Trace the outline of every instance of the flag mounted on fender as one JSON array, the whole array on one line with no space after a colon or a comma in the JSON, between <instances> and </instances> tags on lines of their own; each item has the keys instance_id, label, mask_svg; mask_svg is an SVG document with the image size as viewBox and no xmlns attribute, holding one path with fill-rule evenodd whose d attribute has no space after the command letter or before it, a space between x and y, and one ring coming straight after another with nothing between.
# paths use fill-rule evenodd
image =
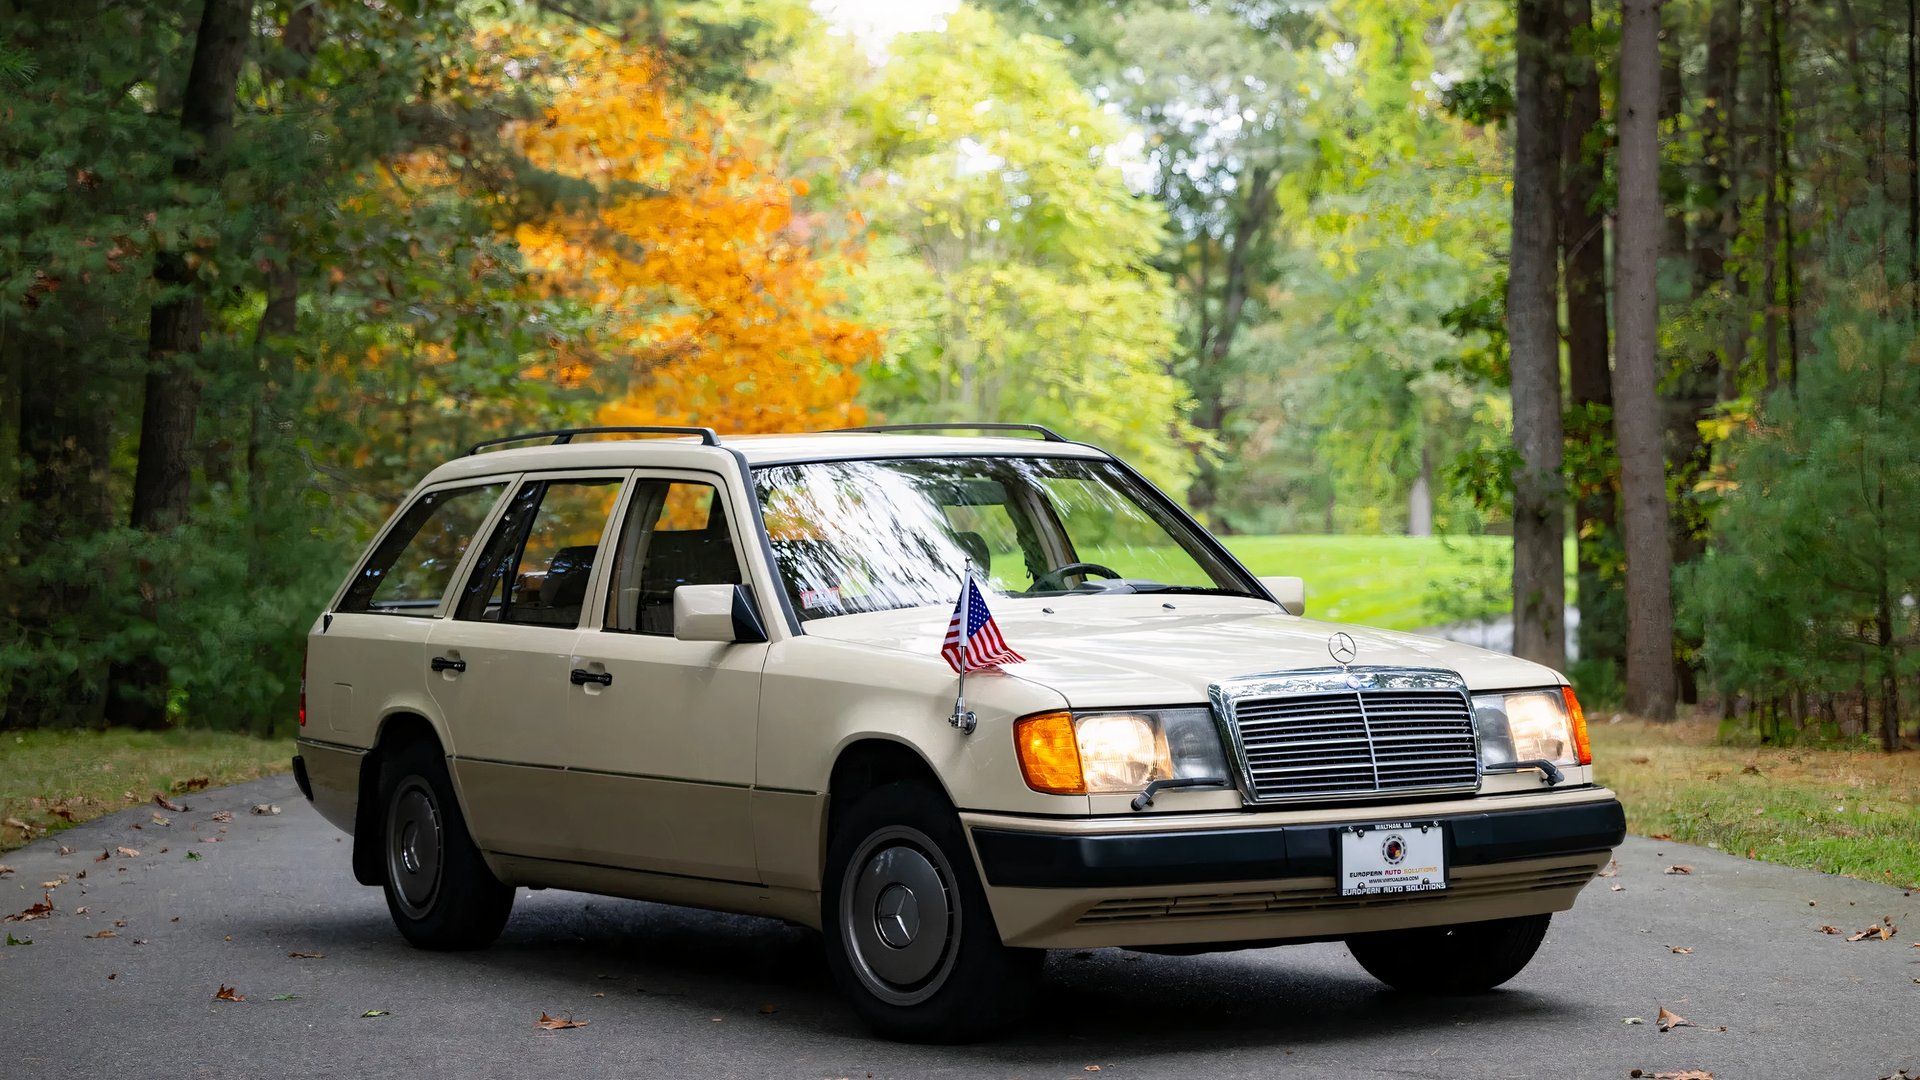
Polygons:
<instances>
[{"instance_id":1,"label":"flag mounted on fender","mask_svg":"<svg viewBox=\"0 0 1920 1080\"><path fill-rule=\"evenodd\" d=\"M958 674L1025 661L1023 657L1009 646L1001 634L974 576L969 568L941 650L941 655Z\"/></svg>"}]
</instances>

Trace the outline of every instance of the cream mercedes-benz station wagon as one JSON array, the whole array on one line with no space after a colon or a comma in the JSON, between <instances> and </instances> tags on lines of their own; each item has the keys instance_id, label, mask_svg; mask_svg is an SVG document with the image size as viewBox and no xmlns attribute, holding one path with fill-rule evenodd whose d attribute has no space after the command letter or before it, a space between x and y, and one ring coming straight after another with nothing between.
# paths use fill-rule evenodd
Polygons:
<instances>
[{"instance_id":1,"label":"cream mercedes-benz station wagon","mask_svg":"<svg viewBox=\"0 0 1920 1080\"><path fill-rule=\"evenodd\" d=\"M1404 992L1482 992L1515 976L1624 835L1620 803L1593 781L1584 718L1564 678L1531 662L1442 641L1307 620L1301 578L1256 578L1163 494L1105 451L1021 425L918 426L725 440L702 428L584 429L498 440L433 470L403 503L311 629L296 778L319 812L350 834L357 880L382 887L401 934L425 949L481 948L502 932L518 886L569 889L768 916L819 929L837 982L874 1029L898 1037L951 1040L984 1034L1030 999L1046 948L1114 947L1189 952L1340 939L1372 974ZM1015 661L960 679L941 650L969 568Z\"/></svg>"}]
</instances>

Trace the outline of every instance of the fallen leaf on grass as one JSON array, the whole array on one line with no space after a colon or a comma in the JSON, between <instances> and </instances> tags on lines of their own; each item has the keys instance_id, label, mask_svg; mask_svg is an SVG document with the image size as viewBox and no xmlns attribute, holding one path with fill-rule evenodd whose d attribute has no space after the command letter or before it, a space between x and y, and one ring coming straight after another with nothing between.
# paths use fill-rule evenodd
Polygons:
<instances>
[{"instance_id":1,"label":"fallen leaf on grass","mask_svg":"<svg viewBox=\"0 0 1920 1080\"><path fill-rule=\"evenodd\" d=\"M265 803L250 806L250 813L256 815L277 815L281 813L280 808L276 805Z\"/></svg>"},{"instance_id":2,"label":"fallen leaf on grass","mask_svg":"<svg viewBox=\"0 0 1920 1080\"><path fill-rule=\"evenodd\" d=\"M545 1030L554 1031L583 1028L590 1022L583 1020L575 1020L570 1017L566 1018L558 1018L550 1016L543 1011L536 1022L536 1026Z\"/></svg>"},{"instance_id":3,"label":"fallen leaf on grass","mask_svg":"<svg viewBox=\"0 0 1920 1080\"><path fill-rule=\"evenodd\" d=\"M1662 833L1660 834L1650 834L1649 839L1657 841L1669 841L1673 840L1673 835Z\"/></svg>"},{"instance_id":4,"label":"fallen leaf on grass","mask_svg":"<svg viewBox=\"0 0 1920 1080\"><path fill-rule=\"evenodd\" d=\"M110 939L118 936L114 930L110 929L103 929L95 933L84 936L89 939Z\"/></svg>"},{"instance_id":5,"label":"fallen leaf on grass","mask_svg":"<svg viewBox=\"0 0 1920 1080\"><path fill-rule=\"evenodd\" d=\"M171 785L172 792L178 794L192 793L206 789L210 784L210 777L197 777L179 781Z\"/></svg>"},{"instance_id":6,"label":"fallen leaf on grass","mask_svg":"<svg viewBox=\"0 0 1920 1080\"><path fill-rule=\"evenodd\" d=\"M237 993L235 987L221 984L214 996L214 1000L234 1002L242 1002L246 1000L244 996Z\"/></svg>"},{"instance_id":7,"label":"fallen leaf on grass","mask_svg":"<svg viewBox=\"0 0 1920 1080\"><path fill-rule=\"evenodd\" d=\"M218 822L231 822L234 816L232 812L227 810L220 810L212 813L211 820Z\"/></svg>"},{"instance_id":8,"label":"fallen leaf on grass","mask_svg":"<svg viewBox=\"0 0 1920 1080\"><path fill-rule=\"evenodd\" d=\"M308 952L294 951L287 954L289 958L300 959L320 959L324 958L324 954L317 952Z\"/></svg>"},{"instance_id":9,"label":"fallen leaf on grass","mask_svg":"<svg viewBox=\"0 0 1920 1080\"><path fill-rule=\"evenodd\" d=\"M155 792L153 796L153 802L162 809L175 813L187 812L188 807L176 803L167 798L163 793Z\"/></svg>"},{"instance_id":10,"label":"fallen leaf on grass","mask_svg":"<svg viewBox=\"0 0 1920 1080\"><path fill-rule=\"evenodd\" d=\"M43 892L43 900L16 914L6 916L3 921L10 922L24 922L48 917L55 910L50 898L50 894Z\"/></svg>"},{"instance_id":11,"label":"fallen leaf on grass","mask_svg":"<svg viewBox=\"0 0 1920 1080\"><path fill-rule=\"evenodd\" d=\"M19 830L25 837L30 838L34 835L35 827L16 817L9 816L1 823L6 827Z\"/></svg>"},{"instance_id":12,"label":"fallen leaf on grass","mask_svg":"<svg viewBox=\"0 0 1920 1080\"><path fill-rule=\"evenodd\" d=\"M1690 954L1694 951L1692 947L1680 946L1670 946L1670 951L1674 954L1679 954L1683 955Z\"/></svg>"},{"instance_id":13,"label":"fallen leaf on grass","mask_svg":"<svg viewBox=\"0 0 1920 1080\"><path fill-rule=\"evenodd\" d=\"M1666 1032L1678 1027L1687 1026L1698 1026L1691 1021L1661 1006L1656 1017L1656 1025L1660 1031Z\"/></svg>"},{"instance_id":14,"label":"fallen leaf on grass","mask_svg":"<svg viewBox=\"0 0 1920 1080\"><path fill-rule=\"evenodd\" d=\"M51 804L46 808L46 812L70 823L77 823L77 817L65 799L61 801Z\"/></svg>"},{"instance_id":15,"label":"fallen leaf on grass","mask_svg":"<svg viewBox=\"0 0 1920 1080\"><path fill-rule=\"evenodd\" d=\"M1670 875L1690 875L1693 871L1693 866L1686 864L1675 864L1667 867L1664 872Z\"/></svg>"},{"instance_id":16,"label":"fallen leaf on grass","mask_svg":"<svg viewBox=\"0 0 1920 1080\"><path fill-rule=\"evenodd\" d=\"M121 856L132 858L141 856L141 852L137 849L126 846L118 846L116 850Z\"/></svg>"}]
</instances>

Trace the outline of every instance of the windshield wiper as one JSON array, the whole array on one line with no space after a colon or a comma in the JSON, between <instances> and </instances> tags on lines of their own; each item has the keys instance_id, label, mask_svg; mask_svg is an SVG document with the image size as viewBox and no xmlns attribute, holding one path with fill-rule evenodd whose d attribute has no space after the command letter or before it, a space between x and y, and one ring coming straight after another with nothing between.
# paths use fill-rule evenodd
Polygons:
<instances>
[{"instance_id":1,"label":"windshield wiper","mask_svg":"<svg viewBox=\"0 0 1920 1080\"><path fill-rule=\"evenodd\" d=\"M1217 595L1253 597L1253 594L1238 590L1214 586L1177 585L1152 582L1128 582L1134 593L1205 595Z\"/></svg>"}]
</instances>

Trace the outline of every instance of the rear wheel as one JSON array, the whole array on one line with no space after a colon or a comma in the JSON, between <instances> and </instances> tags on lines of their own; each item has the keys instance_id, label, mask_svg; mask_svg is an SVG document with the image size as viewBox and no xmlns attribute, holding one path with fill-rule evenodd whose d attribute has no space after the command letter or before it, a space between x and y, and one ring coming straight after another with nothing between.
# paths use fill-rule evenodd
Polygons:
<instances>
[{"instance_id":1,"label":"rear wheel","mask_svg":"<svg viewBox=\"0 0 1920 1080\"><path fill-rule=\"evenodd\" d=\"M439 950L484 948L499 936L512 907L513 889L494 878L470 837L456 803L444 758L435 745L419 740L397 750L382 761L380 789L384 893L395 924L408 941L418 947Z\"/></svg>"},{"instance_id":2,"label":"rear wheel","mask_svg":"<svg viewBox=\"0 0 1920 1080\"><path fill-rule=\"evenodd\" d=\"M1002 945L954 812L940 795L920 783L900 782L881 787L859 799L836 825L830 839L822 912L829 964L837 983L869 1026L883 1036L917 1041L954 1042L983 1037L1019 1013L1030 1001L1045 953Z\"/></svg>"},{"instance_id":3,"label":"rear wheel","mask_svg":"<svg viewBox=\"0 0 1920 1080\"><path fill-rule=\"evenodd\" d=\"M1416 994L1451 995L1485 992L1509 981L1528 965L1542 943L1551 915L1537 915L1447 926L1380 932L1354 936L1347 941L1350 952L1369 973L1395 989Z\"/></svg>"}]
</instances>

